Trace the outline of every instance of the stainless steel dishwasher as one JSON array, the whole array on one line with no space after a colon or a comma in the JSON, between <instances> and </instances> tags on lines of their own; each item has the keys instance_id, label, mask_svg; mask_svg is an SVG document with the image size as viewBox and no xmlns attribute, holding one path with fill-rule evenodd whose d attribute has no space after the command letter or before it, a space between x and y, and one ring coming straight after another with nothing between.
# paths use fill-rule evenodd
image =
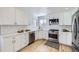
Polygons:
<instances>
[{"instance_id":1,"label":"stainless steel dishwasher","mask_svg":"<svg viewBox=\"0 0 79 59\"><path fill-rule=\"evenodd\" d=\"M35 31L31 31L33 32L29 32L29 44L33 43L35 40Z\"/></svg>"}]
</instances>

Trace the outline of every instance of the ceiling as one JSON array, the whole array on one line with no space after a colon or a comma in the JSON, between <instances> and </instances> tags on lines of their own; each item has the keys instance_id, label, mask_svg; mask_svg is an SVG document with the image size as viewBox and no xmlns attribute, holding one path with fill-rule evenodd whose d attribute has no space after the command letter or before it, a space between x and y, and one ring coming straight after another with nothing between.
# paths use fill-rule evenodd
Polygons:
<instances>
[{"instance_id":1,"label":"ceiling","mask_svg":"<svg viewBox=\"0 0 79 59\"><path fill-rule=\"evenodd\" d=\"M54 8L50 7L48 9L49 13L52 12L53 13L57 13L61 12L70 11L76 8L74 7L52 7Z\"/></svg>"},{"instance_id":2,"label":"ceiling","mask_svg":"<svg viewBox=\"0 0 79 59\"><path fill-rule=\"evenodd\" d=\"M53 13L58 13L63 12L70 11L76 8L74 7L17 7L20 9L26 12L27 11L31 12L33 15L44 15L50 13L48 14Z\"/></svg>"}]
</instances>

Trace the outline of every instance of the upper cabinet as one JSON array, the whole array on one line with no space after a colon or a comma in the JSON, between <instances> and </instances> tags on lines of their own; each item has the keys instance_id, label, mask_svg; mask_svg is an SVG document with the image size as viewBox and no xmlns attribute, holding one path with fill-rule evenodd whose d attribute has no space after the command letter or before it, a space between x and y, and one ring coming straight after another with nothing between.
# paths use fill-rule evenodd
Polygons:
<instances>
[{"instance_id":1,"label":"upper cabinet","mask_svg":"<svg viewBox=\"0 0 79 59\"><path fill-rule=\"evenodd\" d=\"M29 8L23 8L19 7L21 8L17 7L1 7L0 10L0 25L28 25L32 23L33 22L31 22L33 17L32 16L31 12Z\"/></svg>"},{"instance_id":2,"label":"upper cabinet","mask_svg":"<svg viewBox=\"0 0 79 59\"><path fill-rule=\"evenodd\" d=\"M72 13L70 12L65 12L63 18L64 18L63 21L63 25L71 25L72 19Z\"/></svg>"},{"instance_id":3,"label":"upper cabinet","mask_svg":"<svg viewBox=\"0 0 79 59\"><path fill-rule=\"evenodd\" d=\"M19 7L21 8L17 7L19 8L15 8L16 16L16 24L19 25L28 25L32 22L29 21L32 21L32 16L31 12L29 8L23 8Z\"/></svg>"},{"instance_id":4,"label":"upper cabinet","mask_svg":"<svg viewBox=\"0 0 79 59\"><path fill-rule=\"evenodd\" d=\"M24 11L17 8L15 9L16 15L16 19L15 23L16 21L16 25L28 25L28 20L26 15Z\"/></svg>"},{"instance_id":5,"label":"upper cabinet","mask_svg":"<svg viewBox=\"0 0 79 59\"><path fill-rule=\"evenodd\" d=\"M0 25L14 25L15 21L15 8L11 7L0 7Z\"/></svg>"},{"instance_id":6,"label":"upper cabinet","mask_svg":"<svg viewBox=\"0 0 79 59\"><path fill-rule=\"evenodd\" d=\"M69 10L68 12L64 12L59 15L59 25L71 25L72 23L72 14Z\"/></svg>"},{"instance_id":7,"label":"upper cabinet","mask_svg":"<svg viewBox=\"0 0 79 59\"><path fill-rule=\"evenodd\" d=\"M39 8L23 7L0 7L0 25L33 25L34 26L36 22L35 18L36 20L36 16L44 14L41 12L46 10L43 10ZM45 13L47 13L45 16L47 20L47 18L52 19L59 19L59 23L57 24L62 25L71 25L72 17L72 12L73 13L74 13L74 11L77 11L75 10L74 9L73 12L71 11L73 10L71 10L67 11L62 11L61 7L60 9L57 9L57 10L61 10L61 12L55 12L57 13L53 12L56 10L52 10L51 11L50 13L49 10ZM41 20L40 23L42 24L44 21L45 25L49 24L47 22L49 21L45 20ZM43 25L44 25L44 24L43 23Z\"/></svg>"},{"instance_id":8,"label":"upper cabinet","mask_svg":"<svg viewBox=\"0 0 79 59\"><path fill-rule=\"evenodd\" d=\"M64 15L65 14L61 13L58 15L59 21L59 25L63 25Z\"/></svg>"}]
</instances>

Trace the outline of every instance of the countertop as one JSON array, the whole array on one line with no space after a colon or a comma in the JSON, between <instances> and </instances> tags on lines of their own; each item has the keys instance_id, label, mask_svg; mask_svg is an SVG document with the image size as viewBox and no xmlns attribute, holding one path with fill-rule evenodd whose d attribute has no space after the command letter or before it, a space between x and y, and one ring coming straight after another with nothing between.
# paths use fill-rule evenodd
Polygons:
<instances>
[{"instance_id":1,"label":"countertop","mask_svg":"<svg viewBox=\"0 0 79 59\"><path fill-rule=\"evenodd\" d=\"M14 36L24 34L25 34L33 31L26 31L28 32L16 33L18 32L13 33L1 34L0 37L12 36Z\"/></svg>"}]
</instances>

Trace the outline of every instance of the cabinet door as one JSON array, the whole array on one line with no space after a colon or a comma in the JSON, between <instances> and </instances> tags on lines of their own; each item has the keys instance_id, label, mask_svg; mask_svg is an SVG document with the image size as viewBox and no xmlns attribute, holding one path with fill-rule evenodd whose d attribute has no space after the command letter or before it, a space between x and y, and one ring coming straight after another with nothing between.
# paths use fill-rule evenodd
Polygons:
<instances>
[{"instance_id":1,"label":"cabinet door","mask_svg":"<svg viewBox=\"0 0 79 59\"><path fill-rule=\"evenodd\" d=\"M35 40L39 39L39 32L37 31L35 31Z\"/></svg>"},{"instance_id":2,"label":"cabinet door","mask_svg":"<svg viewBox=\"0 0 79 59\"><path fill-rule=\"evenodd\" d=\"M63 22L64 18L64 14L62 12L59 16L59 25L63 25L63 24L64 20Z\"/></svg>"},{"instance_id":3,"label":"cabinet door","mask_svg":"<svg viewBox=\"0 0 79 59\"><path fill-rule=\"evenodd\" d=\"M15 8L11 7L0 7L0 25L14 25L15 21Z\"/></svg>"},{"instance_id":4,"label":"cabinet door","mask_svg":"<svg viewBox=\"0 0 79 59\"><path fill-rule=\"evenodd\" d=\"M48 39L48 31L43 30L45 31L42 32L43 34L42 33L43 39Z\"/></svg>"},{"instance_id":5,"label":"cabinet door","mask_svg":"<svg viewBox=\"0 0 79 59\"><path fill-rule=\"evenodd\" d=\"M21 49L27 45L28 43L28 37L27 39L28 35L26 33L26 36L23 32L23 34L18 34L15 38L15 44L14 45L15 51L17 51Z\"/></svg>"},{"instance_id":6,"label":"cabinet door","mask_svg":"<svg viewBox=\"0 0 79 59\"><path fill-rule=\"evenodd\" d=\"M19 25L23 25L24 16L23 11L22 11L18 9L16 9L16 24Z\"/></svg>"},{"instance_id":7,"label":"cabinet door","mask_svg":"<svg viewBox=\"0 0 79 59\"><path fill-rule=\"evenodd\" d=\"M38 36L39 34L39 39L43 39L43 31L40 30Z\"/></svg>"},{"instance_id":8,"label":"cabinet door","mask_svg":"<svg viewBox=\"0 0 79 59\"><path fill-rule=\"evenodd\" d=\"M16 8L16 24L19 25L28 25L28 22L29 18L28 20L27 16L24 11L18 8Z\"/></svg>"},{"instance_id":9,"label":"cabinet door","mask_svg":"<svg viewBox=\"0 0 79 59\"><path fill-rule=\"evenodd\" d=\"M28 32L26 33L24 35L24 32L21 36L21 46L22 48L28 45L29 41L29 36Z\"/></svg>"},{"instance_id":10,"label":"cabinet door","mask_svg":"<svg viewBox=\"0 0 79 59\"><path fill-rule=\"evenodd\" d=\"M17 35L15 38L14 49L16 51L20 50L22 48L21 45L22 42L20 41L22 40L21 35Z\"/></svg>"},{"instance_id":11,"label":"cabinet door","mask_svg":"<svg viewBox=\"0 0 79 59\"><path fill-rule=\"evenodd\" d=\"M29 32L25 33L25 44L28 45L29 43Z\"/></svg>"},{"instance_id":12,"label":"cabinet door","mask_svg":"<svg viewBox=\"0 0 79 59\"><path fill-rule=\"evenodd\" d=\"M43 39L43 31L39 30L40 31L36 31L35 34L35 40L39 39Z\"/></svg>"},{"instance_id":13,"label":"cabinet door","mask_svg":"<svg viewBox=\"0 0 79 59\"><path fill-rule=\"evenodd\" d=\"M59 35L59 42L63 44L67 44L66 41L67 40L66 37L66 33L59 33L60 37Z\"/></svg>"},{"instance_id":14,"label":"cabinet door","mask_svg":"<svg viewBox=\"0 0 79 59\"><path fill-rule=\"evenodd\" d=\"M67 45L68 45L72 46L72 33L67 33Z\"/></svg>"},{"instance_id":15,"label":"cabinet door","mask_svg":"<svg viewBox=\"0 0 79 59\"><path fill-rule=\"evenodd\" d=\"M7 37L2 37L1 40L1 51L4 52L13 52L14 50L13 39L14 41L13 37L9 37L11 36Z\"/></svg>"},{"instance_id":16,"label":"cabinet door","mask_svg":"<svg viewBox=\"0 0 79 59\"><path fill-rule=\"evenodd\" d=\"M63 22L64 24L62 25L71 25L72 17L72 13L68 12L65 12L64 14L64 18Z\"/></svg>"}]
</instances>

